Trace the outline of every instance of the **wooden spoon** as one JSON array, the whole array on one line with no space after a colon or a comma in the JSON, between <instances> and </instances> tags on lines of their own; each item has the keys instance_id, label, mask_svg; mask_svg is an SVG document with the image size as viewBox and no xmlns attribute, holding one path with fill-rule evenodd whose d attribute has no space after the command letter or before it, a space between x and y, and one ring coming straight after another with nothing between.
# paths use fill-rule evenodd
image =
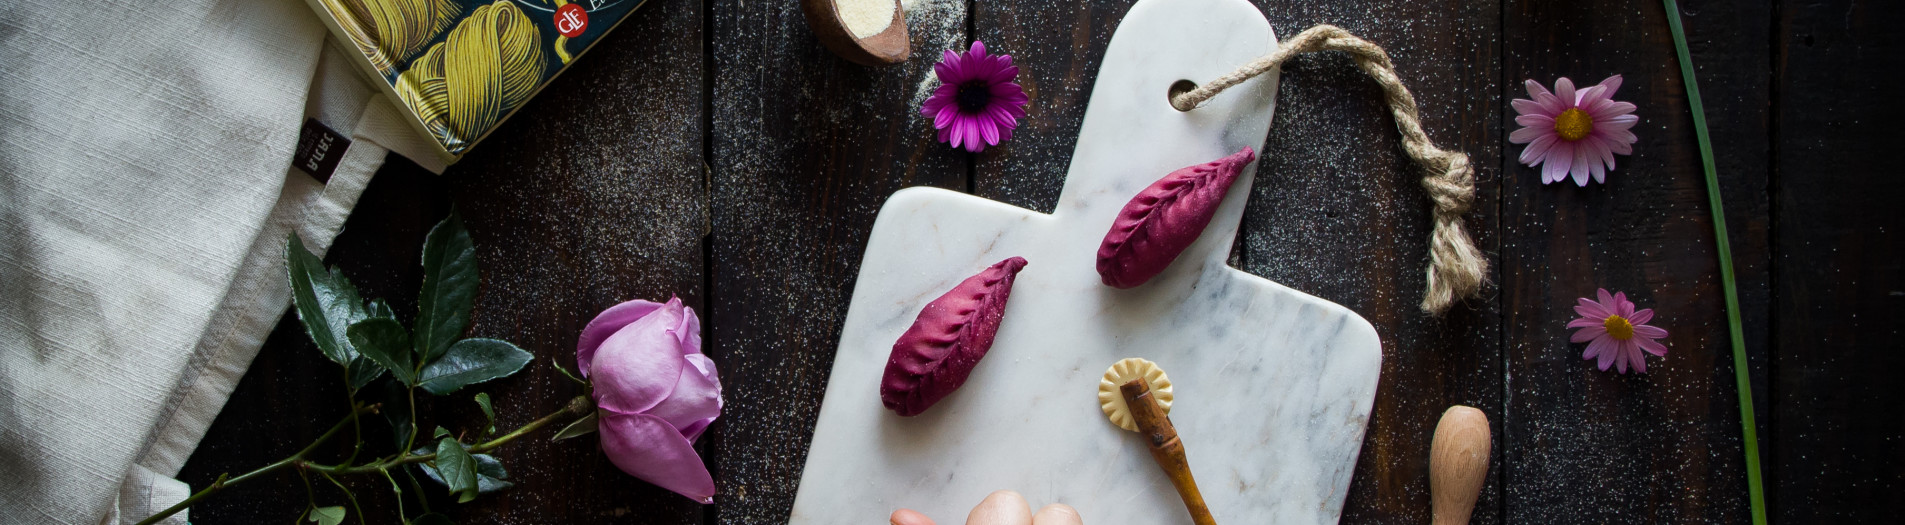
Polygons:
<instances>
[{"instance_id":1,"label":"wooden spoon","mask_svg":"<svg viewBox=\"0 0 1905 525\"><path fill-rule=\"evenodd\" d=\"M910 54L910 41L900 0L893 0L893 15L889 24L879 33L857 38L841 14L838 2L856 0L802 0L803 11L808 24L823 45L836 54L854 63L869 66L879 66L895 64L905 61Z\"/></svg>"},{"instance_id":2,"label":"wooden spoon","mask_svg":"<svg viewBox=\"0 0 1905 525\"><path fill-rule=\"evenodd\" d=\"M1468 523L1486 476L1491 446L1491 434L1488 421L1484 413L1472 407L1457 405L1446 410L1436 428L1431 446L1430 469L1434 525L1458 525Z\"/></svg>"},{"instance_id":3,"label":"wooden spoon","mask_svg":"<svg viewBox=\"0 0 1905 525\"><path fill-rule=\"evenodd\" d=\"M1120 389L1140 434L1145 437L1152 457L1166 473L1186 506L1195 525L1217 525L1203 499L1190 470L1183 446L1172 424L1152 395L1145 378L1139 377L1122 384Z\"/></svg>"}]
</instances>

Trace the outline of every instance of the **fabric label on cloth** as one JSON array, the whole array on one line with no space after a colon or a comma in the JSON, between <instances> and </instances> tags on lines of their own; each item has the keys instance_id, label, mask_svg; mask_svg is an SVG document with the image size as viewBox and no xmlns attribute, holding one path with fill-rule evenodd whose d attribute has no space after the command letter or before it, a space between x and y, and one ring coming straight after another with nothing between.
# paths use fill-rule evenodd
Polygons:
<instances>
[{"instance_id":1,"label":"fabric label on cloth","mask_svg":"<svg viewBox=\"0 0 1905 525\"><path fill-rule=\"evenodd\" d=\"M293 166L309 174L321 183L327 183L352 141L313 118L308 118L301 130L298 145L292 160Z\"/></svg>"}]
</instances>

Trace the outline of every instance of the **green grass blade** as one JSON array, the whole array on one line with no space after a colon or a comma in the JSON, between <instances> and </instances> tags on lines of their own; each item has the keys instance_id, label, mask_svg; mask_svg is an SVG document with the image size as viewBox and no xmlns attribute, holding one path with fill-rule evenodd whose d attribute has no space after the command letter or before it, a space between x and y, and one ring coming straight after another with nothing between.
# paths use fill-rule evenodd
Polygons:
<instances>
[{"instance_id":1,"label":"green grass blade","mask_svg":"<svg viewBox=\"0 0 1905 525\"><path fill-rule=\"evenodd\" d=\"M1718 179L1702 102L1676 1L1663 0L1691 109L1709 197L1726 306L1738 395L1753 523L1759 525L1767 524L1754 411L1734 269Z\"/></svg>"}]
</instances>

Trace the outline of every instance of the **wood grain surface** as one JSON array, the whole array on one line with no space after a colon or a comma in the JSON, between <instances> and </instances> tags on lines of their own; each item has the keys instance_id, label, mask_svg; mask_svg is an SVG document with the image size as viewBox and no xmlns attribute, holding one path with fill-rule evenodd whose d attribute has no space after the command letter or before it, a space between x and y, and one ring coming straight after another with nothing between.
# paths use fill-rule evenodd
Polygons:
<instances>
[{"instance_id":1,"label":"wood grain surface","mask_svg":"<svg viewBox=\"0 0 1905 525\"><path fill-rule=\"evenodd\" d=\"M488 391L506 427L528 422L581 392L552 368L572 365L576 333L598 311L624 299L681 297L702 315L707 352L719 366L727 408L699 445L720 492L706 507L625 475L604 460L592 436L556 443L534 438L499 451L517 487L458 506L425 479L429 507L465 523L781 523L791 508L866 237L879 207L894 190L921 184L949 188L1048 213L1054 207L1101 57L1130 0L906 0L913 59L888 69L856 66L824 50L792 1L650 1L453 169L437 177L394 155L367 190L327 260L408 319L421 281L420 244L427 229L454 206L472 229L484 280L470 335L512 340L538 357L522 374L422 405L428 424L473 429L482 419L468 396ZM1468 153L1478 169L1478 198L1467 224L1494 265L1485 294L1436 319L1419 313L1430 209L1375 86L1342 55L1306 56L1284 67L1277 112L1232 260L1237 267L1357 310L1383 337L1384 371L1343 516L1344 523L1428 523L1430 516L1428 452L1439 415L1457 403L1485 411L1496 443L1472 523L1742 523L1749 519L1739 417L1709 210L1688 106L1660 2L1653 0L1538 1L1256 0L1280 36L1321 23L1337 24L1389 50L1433 140ZM1681 6L1707 109L1732 238L1772 517L1779 522L1886 522L1905 508L1905 423L1887 411L1905 401L1888 379L1905 361L1897 332L1905 313L1900 233L1905 186L1888 152L1905 108L1888 90L1902 79L1898 33L1905 11L1893 3L1694 0ZM344 413L336 373L287 315L180 476L195 488L293 453ZM1601 186L1543 185L1507 140L1524 79L1592 84L1614 73L1626 76L1618 98L1638 104L1640 142ZM972 155L936 142L929 120L917 114L941 50L964 48L974 37L1015 58L1032 103L1012 142ZM1600 287L1625 292L1673 334L1645 375L1598 372L1567 339L1573 302ZM218 495L191 510L194 524L283 522L303 511L306 489L287 472ZM398 522L387 480L346 479L376 524ZM320 504L343 504L342 492L315 479ZM414 516L423 503L406 493L404 508ZM1116 517L1085 516L1088 524L1117 524ZM374 424L366 440L389 441Z\"/></svg>"}]
</instances>

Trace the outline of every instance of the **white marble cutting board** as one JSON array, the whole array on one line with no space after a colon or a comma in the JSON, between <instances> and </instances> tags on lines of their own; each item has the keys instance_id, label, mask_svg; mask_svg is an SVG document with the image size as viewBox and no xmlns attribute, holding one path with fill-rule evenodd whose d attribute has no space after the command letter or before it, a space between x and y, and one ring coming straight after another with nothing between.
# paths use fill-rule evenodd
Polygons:
<instances>
[{"instance_id":1,"label":"white marble cutting board","mask_svg":"<svg viewBox=\"0 0 1905 525\"><path fill-rule=\"evenodd\" d=\"M1177 112L1166 101L1168 86L1181 79L1212 79L1274 48L1275 38L1261 12L1244 0L1141 0L1129 11L1108 47L1055 214L1047 215L955 192L920 187L899 191L883 206L871 234L792 514L791 524L878 524L897 508L913 508L945 523L962 523L968 510L994 489L1017 489L1034 504L1070 503L1093 525L1190 523L1188 515L1138 435L1115 427L1100 412L1095 392L1103 370L1122 357L1143 357L1158 362L1177 384L1172 414L1200 487L1216 519L1229 524L1336 523L1376 392L1381 355L1374 327L1345 308L1226 266L1255 167L1242 174L1204 235L1153 282L1127 291L1105 287L1095 271L1095 253L1115 214L1136 192L1172 170L1264 144L1274 104L1274 74L1232 88L1195 111ZM1017 280L995 343L964 387L917 417L903 418L883 408L877 391L891 347L927 303L975 272L1013 255L1030 261Z\"/></svg>"}]
</instances>

